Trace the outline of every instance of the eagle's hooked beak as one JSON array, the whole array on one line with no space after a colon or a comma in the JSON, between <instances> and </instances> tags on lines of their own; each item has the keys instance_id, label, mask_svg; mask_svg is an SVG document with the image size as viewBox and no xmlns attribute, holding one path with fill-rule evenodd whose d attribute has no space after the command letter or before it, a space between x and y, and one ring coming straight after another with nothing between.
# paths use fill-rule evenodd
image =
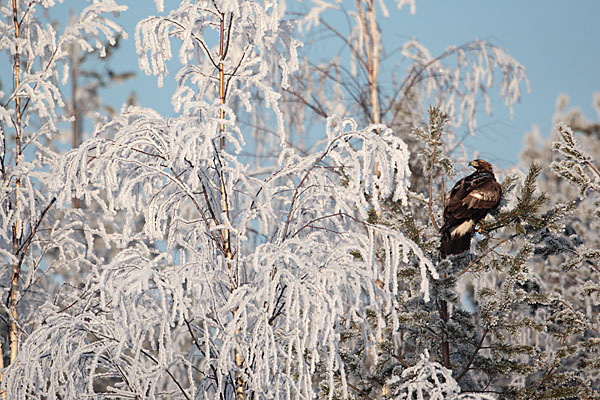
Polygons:
<instances>
[{"instance_id":1,"label":"eagle's hooked beak","mask_svg":"<svg viewBox=\"0 0 600 400\"><path fill-rule=\"evenodd\" d=\"M477 160L474 160L470 162L469 165L469 166L476 167L474 168L478 167L479 163L478 164Z\"/></svg>"}]
</instances>

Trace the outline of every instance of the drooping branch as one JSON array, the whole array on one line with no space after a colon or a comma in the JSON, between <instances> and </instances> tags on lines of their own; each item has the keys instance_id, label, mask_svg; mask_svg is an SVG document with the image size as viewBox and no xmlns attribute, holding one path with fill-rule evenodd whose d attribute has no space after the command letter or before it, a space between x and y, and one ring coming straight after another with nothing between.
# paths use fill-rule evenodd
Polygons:
<instances>
[{"instance_id":1,"label":"drooping branch","mask_svg":"<svg viewBox=\"0 0 600 400\"><path fill-rule=\"evenodd\" d=\"M295 204L300 194L300 189L310 174L319 163L326 157L329 152L333 147L333 141L322 154L315 161L308 169L296 187L293 194L292 199L288 213L285 223L283 232L282 239L286 240L288 233L289 225L295 208Z\"/></svg>"},{"instance_id":2,"label":"drooping branch","mask_svg":"<svg viewBox=\"0 0 600 400\"><path fill-rule=\"evenodd\" d=\"M183 395L187 400L191 400L189 396L179 381L173 374L168 367L164 366L162 368L167 374L175 384ZM88 333L92 334L99 342L103 338L112 341L117 342L119 341L115 338L99 332L88 330ZM161 364L154 356L144 349L140 347L139 352L152 361L157 366L161 367Z\"/></svg>"}]
</instances>

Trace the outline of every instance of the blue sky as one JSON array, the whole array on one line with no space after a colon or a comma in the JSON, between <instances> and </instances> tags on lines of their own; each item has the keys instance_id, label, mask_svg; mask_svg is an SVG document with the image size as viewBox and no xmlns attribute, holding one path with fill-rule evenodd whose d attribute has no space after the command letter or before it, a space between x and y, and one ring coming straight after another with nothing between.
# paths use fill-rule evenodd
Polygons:
<instances>
[{"instance_id":1,"label":"blue sky","mask_svg":"<svg viewBox=\"0 0 600 400\"><path fill-rule=\"evenodd\" d=\"M467 141L468 150L490 159L501 168L511 167L517 160L524 134L536 123L545 136L549 136L557 95L567 93L571 98L571 105L580 107L588 118L598 119L592 106L593 93L600 90L600 25L596 22L600 13L600 1L590 0L495 0L416 0L416 15L410 15L407 6L399 12L392 3L388 4L391 16L381 22L385 45L389 49L397 48L409 38L415 37L435 55L441 53L448 45L460 45L475 39L486 39L503 48L526 67L531 89L515 107L512 121L502 101L493 102L494 115L479 122L480 130L477 137ZM171 79L176 71L175 64L171 70L171 74L165 81L165 87L158 89L155 78L146 76L138 70L134 44L135 23L142 18L156 13L153 2L149 0L130 0L118 2L129 5L130 9L117 20L129 31L129 40L123 44L117 56L111 60L111 67L117 71L136 70L138 76L122 85L103 92L104 100L118 110L132 90L137 93L139 105L155 108L165 115L172 115L170 99L174 86ZM86 4L79 1L67 0L56 15L58 19L66 18L69 6ZM344 5L350 9L354 8L354 0L345 0ZM3 77L9 63L4 61L1 68ZM166 0L165 7L176 0Z\"/></svg>"},{"instance_id":2,"label":"blue sky","mask_svg":"<svg viewBox=\"0 0 600 400\"><path fill-rule=\"evenodd\" d=\"M415 36L434 54L442 52L445 47L452 44L459 45L476 38L489 40L506 50L527 69L531 92L523 96L520 103L515 106L513 120L503 108L500 101L495 104L493 117L487 122L478 140L468 142L483 155L494 159L502 167L507 167L514 163L521 147L523 135L536 123L545 137L550 134L557 96L564 92L572 98L570 104L581 108L587 117L595 120L599 119L592 105L593 93L600 91L600 24L596 21L600 15L600 1L590 0L563 1L559 0L454 0L423 0L416 3L416 14L412 16L404 11L401 23L391 21L390 28L384 25L383 30L394 29L400 39Z\"/></svg>"}]
</instances>

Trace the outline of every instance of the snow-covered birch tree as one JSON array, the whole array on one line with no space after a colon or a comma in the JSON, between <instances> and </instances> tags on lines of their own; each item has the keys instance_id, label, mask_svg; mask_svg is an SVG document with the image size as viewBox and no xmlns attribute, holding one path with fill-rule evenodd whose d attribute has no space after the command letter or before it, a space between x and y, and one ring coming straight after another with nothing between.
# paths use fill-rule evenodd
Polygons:
<instances>
[{"instance_id":1,"label":"snow-covered birch tree","mask_svg":"<svg viewBox=\"0 0 600 400\"><path fill-rule=\"evenodd\" d=\"M0 3L0 48L6 56L2 61L8 64L4 70L9 71L12 85L4 85L5 92L0 92L1 103L0 112L0 166L2 178L0 193L0 251L2 255L2 316L0 348L0 368L12 367L19 355L23 340L43 323L37 309L42 303L53 301L59 283L57 275L71 269L75 272L84 262L82 252L85 247L77 237L77 232L82 225L80 215L72 210L56 211L56 199L51 168L58 155L52 148L63 122L69 120L59 87L67 81L69 74L68 52L69 46L77 45L86 51L103 48L102 41L112 42L122 32L119 26L105 16L107 12L115 13L126 9L112 1L99 1L89 5L71 25L61 33L41 19L43 10L54 5L54 1L35 1L11 0ZM2 396L6 399L7 393L3 391Z\"/></svg>"}]
</instances>

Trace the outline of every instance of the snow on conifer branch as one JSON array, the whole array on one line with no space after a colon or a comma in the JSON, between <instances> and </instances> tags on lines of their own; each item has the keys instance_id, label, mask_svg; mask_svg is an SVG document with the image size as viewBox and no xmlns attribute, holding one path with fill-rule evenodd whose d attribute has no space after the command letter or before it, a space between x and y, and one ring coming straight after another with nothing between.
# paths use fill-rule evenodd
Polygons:
<instances>
[{"instance_id":1,"label":"snow on conifer branch","mask_svg":"<svg viewBox=\"0 0 600 400\"><path fill-rule=\"evenodd\" d=\"M563 124L558 124L555 128L556 139L552 144L552 149L558 152L562 159L552 162L551 169L558 175L566 179L580 188L580 195L584 197L589 188L597 193L600 193L600 171L595 164L593 159L581 148L575 138L572 130L567 126Z\"/></svg>"},{"instance_id":2,"label":"snow on conifer branch","mask_svg":"<svg viewBox=\"0 0 600 400\"><path fill-rule=\"evenodd\" d=\"M399 400L416 398L426 400L494 400L494 396L487 394L465 393L461 394L461 388L453 377L452 372L436 362L430 361L429 351L425 350L420 359L415 365L405 369L401 373L401 375L393 375L386 383L389 389L391 399Z\"/></svg>"}]
</instances>

